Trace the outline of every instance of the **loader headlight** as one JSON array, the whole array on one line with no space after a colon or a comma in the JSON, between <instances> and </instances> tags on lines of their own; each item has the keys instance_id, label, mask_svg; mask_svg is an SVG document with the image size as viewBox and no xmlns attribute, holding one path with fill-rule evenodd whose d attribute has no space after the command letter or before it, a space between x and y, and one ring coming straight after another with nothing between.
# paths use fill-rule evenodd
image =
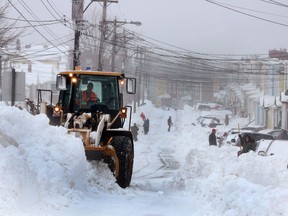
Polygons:
<instances>
[{"instance_id":1,"label":"loader headlight","mask_svg":"<svg viewBox=\"0 0 288 216\"><path fill-rule=\"evenodd\" d=\"M56 105L53 110L53 117L60 117L61 115L61 107L58 105Z\"/></svg>"},{"instance_id":2,"label":"loader headlight","mask_svg":"<svg viewBox=\"0 0 288 216\"><path fill-rule=\"evenodd\" d=\"M69 77L71 78L71 82L73 83L77 83L78 79L73 73L69 73Z\"/></svg>"},{"instance_id":3,"label":"loader headlight","mask_svg":"<svg viewBox=\"0 0 288 216\"><path fill-rule=\"evenodd\" d=\"M71 83L77 83L77 78L76 77L72 77L71 81L73 82Z\"/></svg>"},{"instance_id":4,"label":"loader headlight","mask_svg":"<svg viewBox=\"0 0 288 216\"><path fill-rule=\"evenodd\" d=\"M60 111L60 107L59 106L55 106L54 109L55 112L59 112Z\"/></svg>"},{"instance_id":5,"label":"loader headlight","mask_svg":"<svg viewBox=\"0 0 288 216\"><path fill-rule=\"evenodd\" d=\"M120 85L123 86L124 86L125 82L125 80L126 79L122 78L120 80Z\"/></svg>"},{"instance_id":6,"label":"loader headlight","mask_svg":"<svg viewBox=\"0 0 288 216\"><path fill-rule=\"evenodd\" d=\"M121 108L121 115L120 113L121 117L122 118L126 118L127 116L127 109L128 108L125 107Z\"/></svg>"}]
</instances>

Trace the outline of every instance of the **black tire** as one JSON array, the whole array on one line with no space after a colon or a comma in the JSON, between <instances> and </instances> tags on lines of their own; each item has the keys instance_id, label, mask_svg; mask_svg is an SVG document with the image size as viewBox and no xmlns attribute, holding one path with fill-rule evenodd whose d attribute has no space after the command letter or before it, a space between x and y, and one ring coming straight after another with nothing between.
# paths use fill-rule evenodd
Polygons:
<instances>
[{"instance_id":1,"label":"black tire","mask_svg":"<svg viewBox=\"0 0 288 216\"><path fill-rule=\"evenodd\" d=\"M117 184L122 188L124 188L129 187L132 177L133 168L134 156L134 151L133 144L130 138L126 136L114 136L111 144L114 148L116 152L117 156L119 160L119 165L118 176L116 176Z\"/></svg>"}]
</instances>

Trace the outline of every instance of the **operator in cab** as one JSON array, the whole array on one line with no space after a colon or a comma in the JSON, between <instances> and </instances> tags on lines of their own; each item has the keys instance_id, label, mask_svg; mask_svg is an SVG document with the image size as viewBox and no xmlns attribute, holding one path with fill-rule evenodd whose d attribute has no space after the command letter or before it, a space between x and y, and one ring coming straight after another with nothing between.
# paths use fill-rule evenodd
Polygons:
<instances>
[{"instance_id":1,"label":"operator in cab","mask_svg":"<svg viewBox=\"0 0 288 216\"><path fill-rule=\"evenodd\" d=\"M91 82L89 82L87 86L87 89L82 92L78 92L81 94L78 97L78 101L79 101L80 98L80 106L82 108L88 108L94 103L99 101L98 97L97 99L97 95L93 90L93 83ZM76 104L79 104L79 102L76 101Z\"/></svg>"},{"instance_id":2,"label":"operator in cab","mask_svg":"<svg viewBox=\"0 0 288 216\"><path fill-rule=\"evenodd\" d=\"M87 89L83 91L83 98L82 96L83 102L87 103L88 102L96 102L97 100L97 96L95 92L93 92L93 83L90 82L89 84L88 82Z\"/></svg>"}]
</instances>

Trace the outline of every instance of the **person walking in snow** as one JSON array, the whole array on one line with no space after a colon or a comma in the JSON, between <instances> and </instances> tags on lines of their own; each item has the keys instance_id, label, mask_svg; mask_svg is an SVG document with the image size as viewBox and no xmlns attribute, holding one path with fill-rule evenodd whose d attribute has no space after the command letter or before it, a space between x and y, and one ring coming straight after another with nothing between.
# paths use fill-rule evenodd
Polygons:
<instances>
[{"instance_id":1,"label":"person walking in snow","mask_svg":"<svg viewBox=\"0 0 288 216\"><path fill-rule=\"evenodd\" d=\"M142 112L141 112L140 116L144 122L146 119L146 117L144 113Z\"/></svg>"},{"instance_id":2,"label":"person walking in snow","mask_svg":"<svg viewBox=\"0 0 288 216\"><path fill-rule=\"evenodd\" d=\"M212 131L209 136L209 146L213 145L217 146L216 131L217 130L213 128Z\"/></svg>"},{"instance_id":3,"label":"person walking in snow","mask_svg":"<svg viewBox=\"0 0 288 216\"><path fill-rule=\"evenodd\" d=\"M149 119L147 118L148 119L144 120L143 129L144 127L144 134L147 135L149 131Z\"/></svg>"},{"instance_id":4,"label":"person walking in snow","mask_svg":"<svg viewBox=\"0 0 288 216\"><path fill-rule=\"evenodd\" d=\"M139 128L136 124L135 122L133 126L131 126L131 131L133 138L134 141L138 141L138 137L137 139Z\"/></svg>"},{"instance_id":5,"label":"person walking in snow","mask_svg":"<svg viewBox=\"0 0 288 216\"><path fill-rule=\"evenodd\" d=\"M225 116L225 125L227 126L229 123L229 118L227 113Z\"/></svg>"},{"instance_id":6,"label":"person walking in snow","mask_svg":"<svg viewBox=\"0 0 288 216\"><path fill-rule=\"evenodd\" d=\"M170 115L167 121L168 125L168 132L170 132L171 125L172 127L173 125L172 120Z\"/></svg>"}]
</instances>

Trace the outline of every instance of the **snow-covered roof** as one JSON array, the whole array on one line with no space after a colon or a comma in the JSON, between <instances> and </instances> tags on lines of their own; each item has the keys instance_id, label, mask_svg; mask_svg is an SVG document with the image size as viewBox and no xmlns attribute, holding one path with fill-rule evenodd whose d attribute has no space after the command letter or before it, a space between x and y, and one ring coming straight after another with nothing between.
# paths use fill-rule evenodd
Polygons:
<instances>
[{"instance_id":1,"label":"snow-covered roof","mask_svg":"<svg viewBox=\"0 0 288 216\"><path fill-rule=\"evenodd\" d=\"M163 99L170 99L172 97L168 94L166 94L158 96L158 98Z\"/></svg>"},{"instance_id":2,"label":"snow-covered roof","mask_svg":"<svg viewBox=\"0 0 288 216\"><path fill-rule=\"evenodd\" d=\"M239 87L242 91L247 91L252 90L257 88L253 85L255 84L249 83L248 83L244 85Z\"/></svg>"},{"instance_id":3,"label":"snow-covered roof","mask_svg":"<svg viewBox=\"0 0 288 216\"><path fill-rule=\"evenodd\" d=\"M187 100L192 100L192 97L188 95L181 98L183 100L189 101Z\"/></svg>"},{"instance_id":4,"label":"snow-covered roof","mask_svg":"<svg viewBox=\"0 0 288 216\"><path fill-rule=\"evenodd\" d=\"M280 96L276 96L275 99L275 103L277 107L281 107L282 106L282 102L280 100Z\"/></svg>"},{"instance_id":5,"label":"snow-covered roof","mask_svg":"<svg viewBox=\"0 0 288 216\"><path fill-rule=\"evenodd\" d=\"M259 100L262 95L263 97L263 94L259 94L258 93L250 95L249 94L249 98L250 98L254 100L258 100L257 101Z\"/></svg>"},{"instance_id":6,"label":"snow-covered roof","mask_svg":"<svg viewBox=\"0 0 288 216\"><path fill-rule=\"evenodd\" d=\"M262 94L262 93L259 88L255 89L251 89L246 91L245 94L249 96L250 95L258 94Z\"/></svg>"},{"instance_id":7,"label":"snow-covered roof","mask_svg":"<svg viewBox=\"0 0 288 216\"><path fill-rule=\"evenodd\" d=\"M275 106L275 96L264 96L263 99L263 104L264 108L266 108L270 107Z\"/></svg>"},{"instance_id":8,"label":"snow-covered roof","mask_svg":"<svg viewBox=\"0 0 288 216\"><path fill-rule=\"evenodd\" d=\"M61 52L61 50L65 51L69 50L67 46L52 47L44 46L46 47L40 46L33 46L22 49L18 55L19 57L12 59L13 65L17 72L26 72L26 85L39 84L56 80L56 75L58 72L66 70L67 63L68 61L68 57L65 53ZM31 71L29 71L29 66L30 68Z\"/></svg>"},{"instance_id":9,"label":"snow-covered roof","mask_svg":"<svg viewBox=\"0 0 288 216\"><path fill-rule=\"evenodd\" d=\"M245 92L245 93L250 99L258 101L260 97L264 95L260 90L259 88L255 89L252 89Z\"/></svg>"}]
</instances>

